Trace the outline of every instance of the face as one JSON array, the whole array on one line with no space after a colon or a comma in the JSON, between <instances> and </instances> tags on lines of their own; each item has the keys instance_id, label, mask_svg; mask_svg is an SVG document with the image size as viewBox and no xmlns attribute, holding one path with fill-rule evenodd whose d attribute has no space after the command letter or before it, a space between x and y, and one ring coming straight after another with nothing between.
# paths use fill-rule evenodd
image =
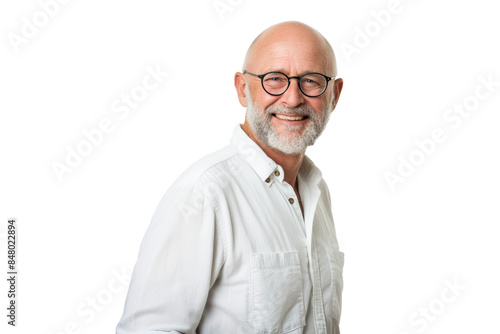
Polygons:
<instances>
[{"instance_id":1,"label":"face","mask_svg":"<svg viewBox=\"0 0 500 334\"><path fill-rule=\"evenodd\" d=\"M336 82L330 81L326 90L323 94L317 97L308 97L300 91L297 79L292 79L286 92L278 97L266 93L262 87L260 78L246 74L241 77L244 81L245 101L247 109L246 121L257 137L266 145L288 155L296 155L304 152L308 146L312 145L326 127L332 110L336 101L334 91ZM279 71L289 76L300 76L306 73L317 72L330 76L334 75L334 69L325 52L319 45L308 36L299 36L295 34L290 38L277 38L273 41L268 41L254 51L256 55L245 66L247 71L258 74L262 74L273 71Z\"/></svg>"}]
</instances>

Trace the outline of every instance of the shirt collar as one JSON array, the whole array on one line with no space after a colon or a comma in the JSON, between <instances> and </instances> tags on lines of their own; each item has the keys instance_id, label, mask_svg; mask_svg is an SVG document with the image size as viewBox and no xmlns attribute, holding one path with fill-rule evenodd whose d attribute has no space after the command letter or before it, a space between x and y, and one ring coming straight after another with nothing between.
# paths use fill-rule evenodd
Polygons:
<instances>
[{"instance_id":1,"label":"shirt collar","mask_svg":"<svg viewBox=\"0 0 500 334\"><path fill-rule=\"evenodd\" d=\"M318 185L322 178L322 174L319 168L314 164L310 158L306 155L303 160L303 161L299 170L299 175L302 179L305 182L312 185Z\"/></svg>"},{"instance_id":2,"label":"shirt collar","mask_svg":"<svg viewBox=\"0 0 500 334\"><path fill-rule=\"evenodd\" d=\"M282 183L284 174L282 168L266 155L262 149L243 131L240 125L237 125L233 131L233 135L230 141L232 145L236 148L240 156L244 158L253 169L262 181L270 185L274 180L279 179Z\"/></svg>"},{"instance_id":3,"label":"shirt collar","mask_svg":"<svg viewBox=\"0 0 500 334\"><path fill-rule=\"evenodd\" d=\"M275 181L283 182L284 176L284 172L281 166L277 164L265 154L263 150L243 131L240 125L237 125L234 130L230 142L236 149L241 157L245 159L253 169L262 181L270 185ZM320 181L322 175L320 171L306 155L299 170L299 175L303 181L307 183L317 185Z\"/></svg>"}]
</instances>

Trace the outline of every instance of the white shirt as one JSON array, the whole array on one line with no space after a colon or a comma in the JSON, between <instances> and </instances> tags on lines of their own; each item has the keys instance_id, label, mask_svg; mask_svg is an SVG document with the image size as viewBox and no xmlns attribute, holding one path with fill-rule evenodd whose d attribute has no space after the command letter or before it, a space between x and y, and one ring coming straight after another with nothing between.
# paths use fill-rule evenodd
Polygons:
<instances>
[{"instance_id":1,"label":"white shirt","mask_svg":"<svg viewBox=\"0 0 500 334\"><path fill-rule=\"evenodd\" d=\"M237 126L228 146L198 161L180 176L164 196L157 208L141 245L138 259L132 277L123 315L117 327L116 334L191 333L236 334L257 333L261 334L294 333L338 333L341 308L343 253L339 251L332 215L329 192L318 168L306 156L299 171L298 184L300 195L303 201L304 218L293 188L284 180L284 170L273 161Z\"/></svg>"}]
</instances>

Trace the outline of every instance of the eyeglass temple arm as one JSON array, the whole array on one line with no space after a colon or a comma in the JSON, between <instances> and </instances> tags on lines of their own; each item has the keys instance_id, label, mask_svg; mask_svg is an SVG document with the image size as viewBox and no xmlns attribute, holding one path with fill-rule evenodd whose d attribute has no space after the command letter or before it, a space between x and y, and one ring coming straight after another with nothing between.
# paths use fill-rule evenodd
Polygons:
<instances>
[{"instance_id":1,"label":"eyeglass temple arm","mask_svg":"<svg viewBox=\"0 0 500 334\"><path fill-rule=\"evenodd\" d=\"M245 71L244 69L243 74L249 74L262 79L265 75L259 75L249 72L246 70Z\"/></svg>"}]
</instances>

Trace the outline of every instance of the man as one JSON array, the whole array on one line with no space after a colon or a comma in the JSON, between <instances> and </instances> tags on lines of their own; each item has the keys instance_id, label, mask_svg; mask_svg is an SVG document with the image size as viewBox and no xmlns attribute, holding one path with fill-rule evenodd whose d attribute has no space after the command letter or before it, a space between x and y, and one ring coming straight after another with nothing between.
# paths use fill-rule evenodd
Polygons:
<instances>
[{"instance_id":1,"label":"man","mask_svg":"<svg viewBox=\"0 0 500 334\"><path fill-rule=\"evenodd\" d=\"M259 35L248 50L242 71L235 74L235 85L240 103L247 109L244 125L236 127L229 146L196 162L171 187L158 206L142 244L131 282L123 316L117 327L117 334L184 333L338 333L341 307L343 255L339 250L334 227L328 190L320 172L305 154L306 147L313 144L325 127L342 91L343 79L335 79L337 70L333 50L324 37L311 27L298 22L286 22L270 27Z\"/></svg>"}]
</instances>

